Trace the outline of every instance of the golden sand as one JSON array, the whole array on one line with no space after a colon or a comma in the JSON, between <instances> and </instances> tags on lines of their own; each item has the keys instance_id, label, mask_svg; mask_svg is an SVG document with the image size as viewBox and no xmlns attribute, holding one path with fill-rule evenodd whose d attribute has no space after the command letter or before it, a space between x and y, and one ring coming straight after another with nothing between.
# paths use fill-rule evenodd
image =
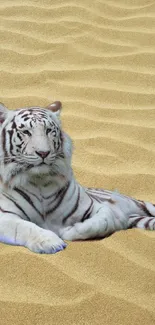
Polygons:
<instances>
[{"instance_id":1,"label":"golden sand","mask_svg":"<svg viewBox=\"0 0 155 325\"><path fill-rule=\"evenodd\" d=\"M155 2L151 0L45 0L6 0L0 2L0 68L1 72L0 83L0 100L11 108L29 105L46 105L50 102L60 99L63 103L63 123L65 130L73 137L76 149L73 159L73 167L78 180L84 185L114 189L135 197L155 202L155 105ZM34 254L22 247L15 247L0 244L0 325L13 325L91 325L101 324L110 325L125 325L132 324L155 325L155 233L141 230L120 231L103 241L70 243L65 251L51 256Z\"/></svg>"}]
</instances>

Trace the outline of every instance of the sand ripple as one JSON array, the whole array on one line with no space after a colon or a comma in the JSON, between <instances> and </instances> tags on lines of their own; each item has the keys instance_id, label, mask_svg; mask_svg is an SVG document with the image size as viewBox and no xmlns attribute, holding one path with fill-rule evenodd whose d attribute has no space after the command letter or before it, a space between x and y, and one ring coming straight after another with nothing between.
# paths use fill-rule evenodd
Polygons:
<instances>
[{"instance_id":1,"label":"sand ripple","mask_svg":"<svg viewBox=\"0 0 155 325\"><path fill-rule=\"evenodd\" d=\"M30 105L45 105L51 101L58 99L64 103L63 118L64 129L69 132L74 140L76 149L73 159L73 166L77 177L84 185L114 189L142 199L155 201L154 189L155 177L155 150L154 146L155 134L155 89L155 2L143 0L100 0L95 1L67 0L48 1L22 0L0 2L0 64L1 76L0 80L1 94L0 100L12 108ZM65 324L89 324L143 324L153 325L155 321L155 255L154 251L155 233L137 230L130 230L118 233L102 241L79 243L72 243L65 251L54 256L38 256L23 248L1 245L0 285L1 324Z\"/></svg>"}]
</instances>

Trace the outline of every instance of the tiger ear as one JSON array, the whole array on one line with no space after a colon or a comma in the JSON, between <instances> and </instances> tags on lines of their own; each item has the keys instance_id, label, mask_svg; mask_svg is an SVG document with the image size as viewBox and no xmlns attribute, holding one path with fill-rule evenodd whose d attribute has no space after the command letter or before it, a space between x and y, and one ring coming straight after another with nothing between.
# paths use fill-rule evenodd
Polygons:
<instances>
[{"instance_id":1,"label":"tiger ear","mask_svg":"<svg viewBox=\"0 0 155 325\"><path fill-rule=\"evenodd\" d=\"M50 105L46 106L46 110L47 109L53 112L58 118L60 115L60 114L62 107L62 103L59 101L54 101L56 102L49 104Z\"/></svg>"},{"instance_id":2,"label":"tiger ear","mask_svg":"<svg viewBox=\"0 0 155 325\"><path fill-rule=\"evenodd\" d=\"M7 115L7 109L3 103L0 103L0 125L4 122Z\"/></svg>"}]
</instances>

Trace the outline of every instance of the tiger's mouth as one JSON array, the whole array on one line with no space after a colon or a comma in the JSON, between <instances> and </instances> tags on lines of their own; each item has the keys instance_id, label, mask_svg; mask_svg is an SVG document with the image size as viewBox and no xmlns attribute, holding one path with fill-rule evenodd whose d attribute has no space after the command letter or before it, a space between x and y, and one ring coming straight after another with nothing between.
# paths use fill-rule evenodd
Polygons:
<instances>
[{"instance_id":1,"label":"tiger's mouth","mask_svg":"<svg viewBox=\"0 0 155 325\"><path fill-rule=\"evenodd\" d=\"M31 173L33 176L33 174L35 175L39 175L41 176L43 174L48 174L50 169L50 166L45 163L41 162L43 163L41 163L37 165L31 165L33 164L29 165L29 168L28 166L27 171Z\"/></svg>"},{"instance_id":2,"label":"tiger's mouth","mask_svg":"<svg viewBox=\"0 0 155 325\"><path fill-rule=\"evenodd\" d=\"M27 169L31 169L36 167L37 168L43 166L47 166L48 168L49 165L43 161L37 164L29 164L27 165Z\"/></svg>"},{"instance_id":3,"label":"tiger's mouth","mask_svg":"<svg viewBox=\"0 0 155 325\"><path fill-rule=\"evenodd\" d=\"M39 162L38 166L47 165L44 161L40 163Z\"/></svg>"}]
</instances>

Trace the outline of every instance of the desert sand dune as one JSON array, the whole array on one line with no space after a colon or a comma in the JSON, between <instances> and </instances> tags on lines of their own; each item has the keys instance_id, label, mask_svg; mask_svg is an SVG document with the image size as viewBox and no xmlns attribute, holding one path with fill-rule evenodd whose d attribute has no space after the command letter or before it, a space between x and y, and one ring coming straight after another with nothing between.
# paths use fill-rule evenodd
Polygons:
<instances>
[{"instance_id":1,"label":"desert sand dune","mask_svg":"<svg viewBox=\"0 0 155 325\"><path fill-rule=\"evenodd\" d=\"M71 0L46 0L7 0L0 3L0 68L1 72L0 85L0 101L13 109L21 106L36 105L44 106L55 100L63 101L62 119L64 128L72 137L76 148L73 158L73 166L77 179L85 186L114 189L137 198L155 202L155 47L155 2L150 0ZM118 325L138 324L151 325L155 324L155 232L134 229L119 232L104 240L70 243L65 251L51 256L34 254L24 248L0 244L0 324L5 325L11 324L38 325L88 325L93 324Z\"/></svg>"}]
</instances>

